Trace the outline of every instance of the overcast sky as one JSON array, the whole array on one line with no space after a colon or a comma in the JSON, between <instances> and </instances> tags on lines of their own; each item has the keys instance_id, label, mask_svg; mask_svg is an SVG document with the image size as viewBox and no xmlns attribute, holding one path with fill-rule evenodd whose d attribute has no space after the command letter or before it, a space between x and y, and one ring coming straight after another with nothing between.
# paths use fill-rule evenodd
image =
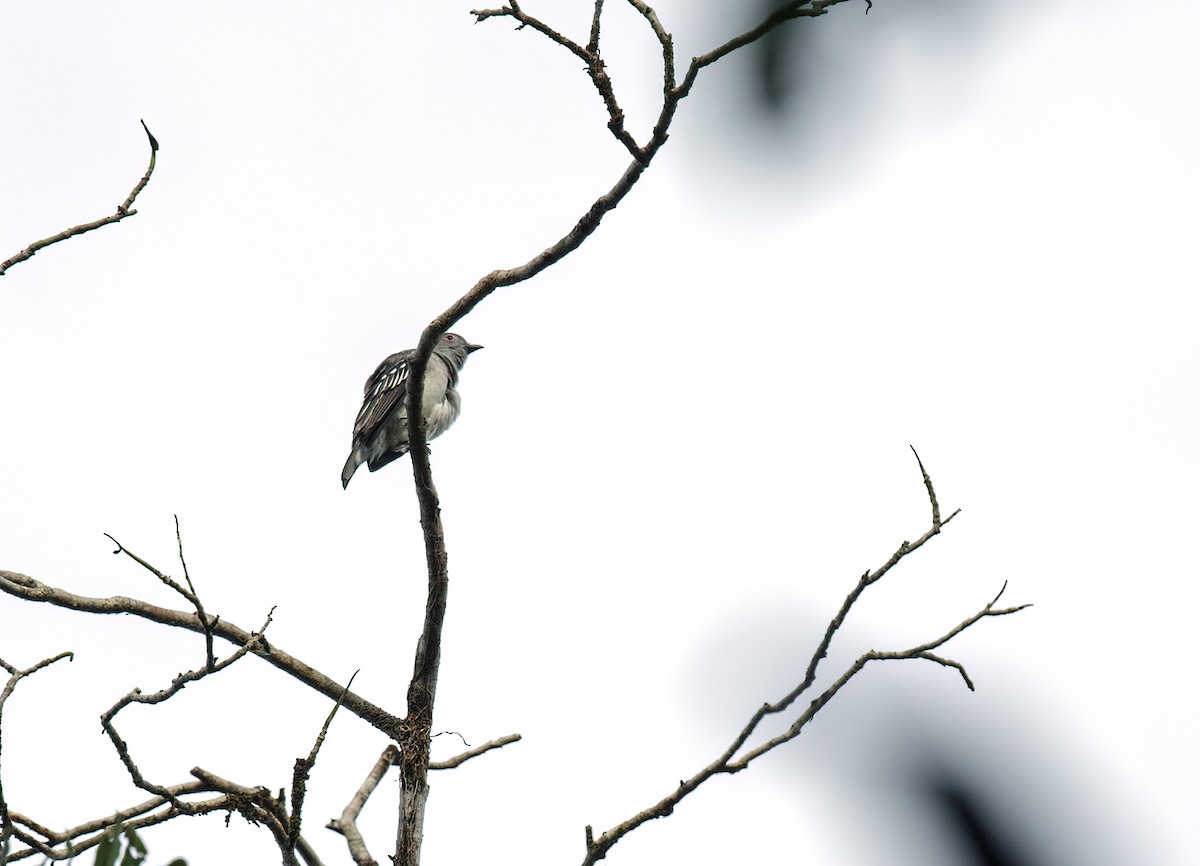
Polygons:
<instances>
[{"instance_id":1,"label":"overcast sky","mask_svg":"<svg viewBox=\"0 0 1200 866\"><path fill-rule=\"evenodd\" d=\"M463 416L433 447L452 581L436 725L475 744L515 731L525 740L431 781L426 862L578 862L587 822L599 832L650 805L721 752L754 709L795 685L822 627L856 579L928 527L928 502L908 445L918 448L953 524L868 594L832 648L825 683L865 649L901 649L940 635L996 595L1033 609L979 625L946 648L974 677L972 694L952 670L909 662L868 669L787 749L736 777L719 779L612 851L614 863L962 864L920 784L933 767L981 793L993 822L1037 863L1190 863L1200 758L1194 728L1200 354L1197 6L1192 2L879 0L838 6L785 46L780 111L764 112L749 54L708 68L680 109L671 139L636 189L579 251L529 283L500 290L455 329L482 345L462 373ZM0 261L37 239L112 212L146 168L143 117L163 146L136 217L45 250L0 278L0 566L85 595L126 595L181 606L102 534L178 576L172 515L179 515L190 572L210 611L254 629L274 606L273 642L376 701L400 714L425 600L422 546L408 460L339 485L364 378L490 269L518 265L561 237L628 164L577 58L504 20L475 25L467 3L8 2L0 5ZM155 690L203 660L202 641L128 619L98 619L0 597L0 659L22 666L69 648L78 656L23 683L4 710L3 790L14 810L63 827L142 801L100 732L97 716L132 687ZM249 785L286 786L329 706L251 658L160 707L129 710L122 729L146 775L163 785L186 781L194 765ZM346 713L337 717L310 786L306 833L329 863L346 862L344 844L321 825L340 811L386 742ZM646 137L660 85L656 42L628 6L610 0L605 21L608 64L635 136ZM146 834L155 863L180 855L199 865L276 861L268 833L214 817ZM683 59L713 47L746 23L719 3L675 0L656 5ZM362 818L376 858L392 850L395 789L390 781ZM591 3L528 2L524 7L584 41ZM443 737L436 758L463 749Z\"/></svg>"}]
</instances>

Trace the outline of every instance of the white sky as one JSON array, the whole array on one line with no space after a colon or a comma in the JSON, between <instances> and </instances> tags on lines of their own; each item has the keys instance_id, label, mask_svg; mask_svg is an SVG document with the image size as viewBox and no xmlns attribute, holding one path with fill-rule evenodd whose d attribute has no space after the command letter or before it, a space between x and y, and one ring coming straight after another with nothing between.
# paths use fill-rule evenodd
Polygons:
<instances>
[{"instance_id":1,"label":"white sky","mask_svg":"<svg viewBox=\"0 0 1200 866\"><path fill-rule=\"evenodd\" d=\"M803 114L769 130L746 107L745 58L706 70L646 178L582 249L532 282L500 291L455 329L484 346L463 373L464 415L433 449L453 575L436 725L476 743L517 730L525 741L432 781L426 861L578 862L586 822L600 831L654 802L718 753L756 706L795 683L819 631L856 578L927 527L928 507L908 445L919 448L946 509L965 509L944 535L871 592L834 646L827 677L867 648L900 649L943 633L1009 583L1006 601L1036 603L1017 617L985 622L950 646L979 686L972 695L952 671L909 663L868 670L779 756L701 792L615 848L610 863L953 863L903 776L907 764L953 763L990 793L998 820L1053 862L1184 864L1198 799L1193 710L1198 461L1198 7L1184 0L977 4L877 0L869 17L854 3L804 26L820 31L798 71ZM143 117L163 146L135 218L44 251L0 279L0 566L87 595L123 594L179 605L102 536L106 532L175 575L172 514L180 515L190 570L211 611L251 629L276 605L272 641L355 689L400 714L423 606L424 566L408 461L339 487L363 378L489 269L517 265L560 237L627 164L577 59L501 21L475 26L466 4L25 2L1 5L0 260L36 239L111 212L146 167ZM69 648L78 656L22 684L4 712L3 783L12 808L63 827L139 801L96 721L129 688L157 689L202 660L201 640L125 619L101 620L0 597L0 657L20 666ZM284 787L329 707L250 659L159 708L128 712L122 728L146 774L167 785L198 765L243 783ZM346 713L338 717L310 787L307 834L329 862L346 862L340 839L321 826L339 811L386 743ZM606 33L610 67L636 135L644 137L658 84L656 45L626 6L611 1ZM214 818L146 834L155 863L183 854L193 865L276 861L268 834ZM734 32L719 3L658 3L683 59ZM390 781L362 821L377 859L391 851L395 793ZM529 2L526 8L583 39L591 3Z\"/></svg>"}]
</instances>

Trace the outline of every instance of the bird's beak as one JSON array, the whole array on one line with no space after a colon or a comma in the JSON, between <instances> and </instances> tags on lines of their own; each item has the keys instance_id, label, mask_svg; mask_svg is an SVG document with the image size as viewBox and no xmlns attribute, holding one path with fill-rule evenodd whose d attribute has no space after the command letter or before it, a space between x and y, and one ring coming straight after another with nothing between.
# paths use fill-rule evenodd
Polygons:
<instances>
[{"instance_id":1,"label":"bird's beak","mask_svg":"<svg viewBox=\"0 0 1200 866\"><path fill-rule=\"evenodd\" d=\"M481 345L473 344L468 344L468 354L480 349L485 348Z\"/></svg>"}]
</instances>

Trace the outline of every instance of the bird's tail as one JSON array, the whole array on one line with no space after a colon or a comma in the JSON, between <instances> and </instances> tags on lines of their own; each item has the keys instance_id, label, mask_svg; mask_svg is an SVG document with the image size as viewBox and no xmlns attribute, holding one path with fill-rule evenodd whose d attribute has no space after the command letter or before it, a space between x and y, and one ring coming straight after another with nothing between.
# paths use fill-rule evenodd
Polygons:
<instances>
[{"instance_id":1,"label":"bird's tail","mask_svg":"<svg viewBox=\"0 0 1200 866\"><path fill-rule=\"evenodd\" d=\"M346 489L358 466L364 461L365 457L360 446L356 446L351 452L344 465L341 475L343 489Z\"/></svg>"}]
</instances>

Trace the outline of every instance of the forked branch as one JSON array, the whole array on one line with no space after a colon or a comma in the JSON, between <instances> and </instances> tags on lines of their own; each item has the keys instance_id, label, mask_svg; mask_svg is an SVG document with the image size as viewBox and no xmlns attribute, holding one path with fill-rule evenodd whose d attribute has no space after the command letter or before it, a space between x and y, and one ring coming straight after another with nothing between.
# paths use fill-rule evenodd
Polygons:
<instances>
[{"instance_id":1,"label":"forked branch","mask_svg":"<svg viewBox=\"0 0 1200 866\"><path fill-rule=\"evenodd\" d=\"M810 659L803 678L797 686L774 703L764 703L751 717L722 754L687 780L682 780L676 789L656 803L597 837L589 825L585 830L585 866L589 866L605 858L610 849L630 832L651 820L671 814L678 803L715 775L736 773L747 768L752 762L797 737L818 712L855 676L872 661L891 660L927 660L957 670L968 687L974 691L974 685L961 662L935 655L933 651L984 618L1012 614L1030 606L1026 605L999 609L995 607L1004 589L980 610L932 641L904 650L893 652L870 651L862 655L839 677L799 712L785 732L747 748L765 718L786 713L815 683L819 666L847 615L866 589L880 580L897 564L933 538L958 512L942 522L932 481L917 457L933 515L930 527L914 542L904 541L883 565L862 575L830 622Z\"/></svg>"}]
</instances>

